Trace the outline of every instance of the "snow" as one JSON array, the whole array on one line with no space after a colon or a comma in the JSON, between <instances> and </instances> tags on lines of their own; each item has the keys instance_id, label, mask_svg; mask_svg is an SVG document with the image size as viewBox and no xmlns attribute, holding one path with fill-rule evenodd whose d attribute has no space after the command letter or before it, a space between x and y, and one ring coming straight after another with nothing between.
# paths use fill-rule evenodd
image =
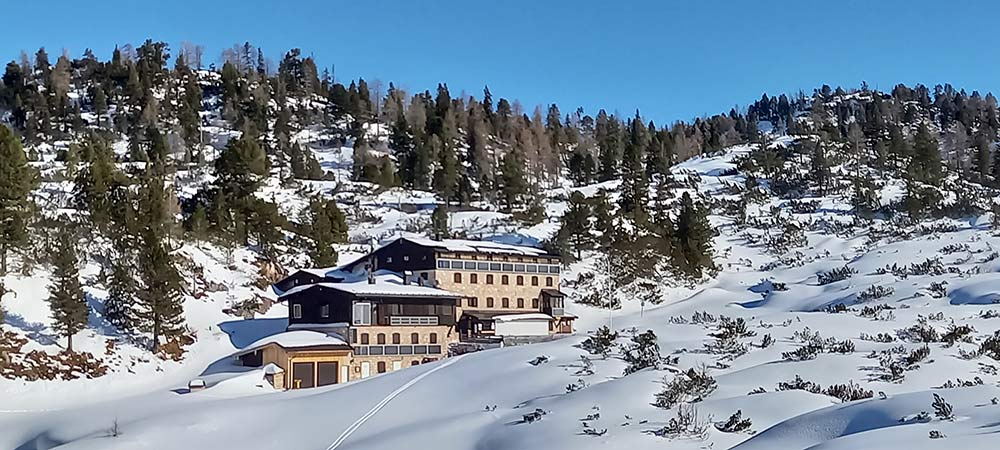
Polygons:
<instances>
[{"instance_id":1,"label":"snow","mask_svg":"<svg viewBox=\"0 0 1000 450\"><path fill-rule=\"evenodd\" d=\"M406 237L405 239L422 246L441 248L454 252L469 252L532 256L545 255L545 251L538 248L507 244L495 242L457 239L450 239L434 240L425 238L411 237Z\"/></svg>"},{"instance_id":2,"label":"snow","mask_svg":"<svg viewBox=\"0 0 1000 450\"><path fill-rule=\"evenodd\" d=\"M511 322L520 321L543 320L551 320L554 318L544 313L526 313L524 314L514 314L493 316L493 319L498 322Z\"/></svg>"},{"instance_id":3,"label":"snow","mask_svg":"<svg viewBox=\"0 0 1000 450\"><path fill-rule=\"evenodd\" d=\"M294 287L281 295L282 298L313 288L322 287L349 293L360 296L403 296L444 297L459 297L463 295L428 286L422 286L415 283L404 284L401 275L386 271L376 271L373 275L376 283L369 283L366 277L354 280L346 280L342 282L324 282Z\"/></svg>"},{"instance_id":4,"label":"snow","mask_svg":"<svg viewBox=\"0 0 1000 450\"><path fill-rule=\"evenodd\" d=\"M348 346L347 342L336 336L321 332L305 330L294 330L265 337L249 345L241 354L255 350L271 344L275 344L287 349L320 346Z\"/></svg>"}]
</instances>

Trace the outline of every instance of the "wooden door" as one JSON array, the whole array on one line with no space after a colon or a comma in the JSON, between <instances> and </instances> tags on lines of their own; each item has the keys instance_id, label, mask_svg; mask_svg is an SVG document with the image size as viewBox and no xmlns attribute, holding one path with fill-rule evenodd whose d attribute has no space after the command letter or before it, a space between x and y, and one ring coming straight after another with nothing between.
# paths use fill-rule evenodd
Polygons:
<instances>
[{"instance_id":1,"label":"wooden door","mask_svg":"<svg viewBox=\"0 0 1000 450\"><path fill-rule=\"evenodd\" d=\"M292 389L307 388L315 387L314 369L315 371L315 363L311 362L295 362L292 367Z\"/></svg>"},{"instance_id":2,"label":"wooden door","mask_svg":"<svg viewBox=\"0 0 1000 450\"><path fill-rule=\"evenodd\" d=\"M361 365L361 376L362 378L366 378L370 376L371 374L371 367L370 362L362 362Z\"/></svg>"},{"instance_id":3,"label":"wooden door","mask_svg":"<svg viewBox=\"0 0 1000 450\"><path fill-rule=\"evenodd\" d=\"M319 362L317 366L317 386L323 386L338 383L339 366L338 362Z\"/></svg>"}]
</instances>

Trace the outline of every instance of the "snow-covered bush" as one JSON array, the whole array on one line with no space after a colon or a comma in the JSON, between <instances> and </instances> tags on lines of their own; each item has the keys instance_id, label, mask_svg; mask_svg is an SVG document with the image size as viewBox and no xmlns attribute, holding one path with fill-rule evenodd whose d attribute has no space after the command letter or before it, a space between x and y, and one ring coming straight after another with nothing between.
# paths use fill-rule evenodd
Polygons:
<instances>
[{"instance_id":1,"label":"snow-covered bush","mask_svg":"<svg viewBox=\"0 0 1000 450\"><path fill-rule=\"evenodd\" d=\"M823 350L822 344L816 341L812 341L795 350L788 352L782 352L782 358L789 361L802 361L815 359Z\"/></svg>"},{"instance_id":2,"label":"snow-covered bush","mask_svg":"<svg viewBox=\"0 0 1000 450\"><path fill-rule=\"evenodd\" d=\"M662 359L659 352L659 347L655 333L651 330L650 330L632 337L632 344L622 347L622 359L629 365L625 368L624 375L628 375L643 369L652 367L654 368L658 367Z\"/></svg>"},{"instance_id":3,"label":"snow-covered bush","mask_svg":"<svg viewBox=\"0 0 1000 450\"><path fill-rule=\"evenodd\" d=\"M952 405L947 402L940 395L936 394L933 394L934 400L932 404L936 417L942 420L950 420L954 418L953 409Z\"/></svg>"},{"instance_id":4,"label":"snow-covered bush","mask_svg":"<svg viewBox=\"0 0 1000 450\"><path fill-rule=\"evenodd\" d=\"M858 272L856 270L848 266L842 266L844 267L837 268L830 271L817 274L818 284L822 286L847 279Z\"/></svg>"},{"instance_id":5,"label":"snow-covered bush","mask_svg":"<svg viewBox=\"0 0 1000 450\"><path fill-rule=\"evenodd\" d=\"M679 374L669 381L664 380L664 388L655 395L654 405L663 408L670 408L682 402L698 402L716 389L716 382L704 365Z\"/></svg>"},{"instance_id":6,"label":"snow-covered bush","mask_svg":"<svg viewBox=\"0 0 1000 450\"><path fill-rule=\"evenodd\" d=\"M972 342L972 334L975 333L975 329L970 325L956 325L952 322L945 333L941 335L941 341L946 343L949 347L959 342Z\"/></svg>"},{"instance_id":7,"label":"snow-covered bush","mask_svg":"<svg viewBox=\"0 0 1000 450\"><path fill-rule=\"evenodd\" d=\"M822 392L821 386L813 382L802 379L798 374L793 380L786 382L779 382L777 388L778 391L795 390L802 390L808 392L817 394Z\"/></svg>"},{"instance_id":8,"label":"snow-covered bush","mask_svg":"<svg viewBox=\"0 0 1000 450\"><path fill-rule=\"evenodd\" d=\"M589 337L580 344L581 348L594 355L600 355L604 358L608 357L618 338L618 333L610 330L607 326L603 326L596 331L597 332Z\"/></svg>"},{"instance_id":9,"label":"snow-covered bush","mask_svg":"<svg viewBox=\"0 0 1000 450\"><path fill-rule=\"evenodd\" d=\"M678 411L677 415L669 420L666 426L656 431L655 434L662 437L673 438L682 438L680 437L703 439L707 437L708 427L711 418L701 418L696 407L692 405L683 404L678 407Z\"/></svg>"},{"instance_id":10,"label":"snow-covered bush","mask_svg":"<svg viewBox=\"0 0 1000 450\"><path fill-rule=\"evenodd\" d=\"M735 433L748 430L752 426L752 422L750 418L743 418L741 410L737 410L726 422L720 422L716 424L716 428L720 431L726 433Z\"/></svg>"},{"instance_id":11,"label":"snow-covered bush","mask_svg":"<svg viewBox=\"0 0 1000 450\"><path fill-rule=\"evenodd\" d=\"M873 285L857 295L857 300L859 303L863 303L875 300L889 296L893 294L895 290L891 287L886 287L877 285Z\"/></svg>"},{"instance_id":12,"label":"snow-covered bush","mask_svg":"<svg viewBox=\"0 0 1000 450\"><path fill-rule=\"evenodd\" d=\"M852 380L847 384L837 384L828 386L823 392L826 395L837 398L844 402L854 401L873 397L873 391L863 388L859 385L854 383Z\"/></svg>"}]
</instances>

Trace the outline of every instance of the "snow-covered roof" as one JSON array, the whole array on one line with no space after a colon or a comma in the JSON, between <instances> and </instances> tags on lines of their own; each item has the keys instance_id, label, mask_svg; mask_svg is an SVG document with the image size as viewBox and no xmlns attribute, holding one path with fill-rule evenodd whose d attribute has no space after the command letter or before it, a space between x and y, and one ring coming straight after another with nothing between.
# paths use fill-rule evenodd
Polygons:
<instances>
[{"instance_id":1,"label":"snow-covered roof","mask_svg":"<svg viewBox=\"0 0 1000 450\"><path fill-rule=\"evenodd\" d=\"M270 344L276 344L286 349L310 347L323 346L348 346L347 342L337 336L321 332L305 330L296 330L281 333L265 337L256 341L245 348L240 354L245 354L256 350Z\"/></svg>"},{"instance_id":2,"label":"snow-covered roof","mask_svg":"<svg viewBox=\"0 0 1000 450\"><path fill-rule=\"evenodd\" d=\"M425 238L413 237L405 237L404 239L422 246L441 248L451 251L460 252L492 253L517 255L538 256L548 254L542 249L533 247L521 246L485 241L454 239L433 240Z\"/></svg>"},{"instance_id":3,"label":"snow-covered roof","mask_svg":"<svg viewBox=\"0 0 1000 450\"><path fill-rule=\"evenodd\" d=\"M350 279L346 279L342 282L324 282L306 285L298 286L283 293L280 297L286 296L301 292L318 286L349 293L359 296L389 296L442 297L457 298L463 295L449 291L428 286L422 286L414 283L404 284L403 277L394 272L382 270L374 272L375 283L371 284L363 274Z\"/></svg>"},{"instance_id":4,"label":"snow-covered roof","mask_svg":"<svg viewBox=\"0 0 1000 450\"><path fill-rule=\"evenodd\" d=\"M553 320L552 316L542 313L526 313L522 314L514 314L494 316L492 320L499 322L508 322L528 320Z\"/></svg>"},{"instance_id":5,"label":"snow-covered roof","mask_svg":"<svg viewBox=\"0 0 1000 450\"><path fill-rule=\"evenodd\" d=\"M273 375L274 374L283 373L285 370L273 363L269 363L262 369L265 374L269 374Z\"/></svg>"}]
</instances>

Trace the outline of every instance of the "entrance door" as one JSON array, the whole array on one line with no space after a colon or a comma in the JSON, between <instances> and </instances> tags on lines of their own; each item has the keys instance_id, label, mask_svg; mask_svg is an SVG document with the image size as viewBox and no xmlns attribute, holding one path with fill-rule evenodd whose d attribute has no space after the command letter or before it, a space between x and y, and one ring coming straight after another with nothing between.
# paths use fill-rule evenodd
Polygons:
<instances>
[{"instance_id":1,"label":"entrance door","mask_svg":"<svg viewBox=\"0 0 1000 450\"><path fill-rule=\"evenodd\" d=\"M292 370L292 388L294 389L314 387L314 375L315 363L311 362L299 362L293 363Z\"/></svg>"},{"instance_id":2,"label":"entrance door","mask_svg":"<svg viewBox=\"0 0 1000 450\"><path fill-rule=\"evenodd\" d=\"M371 367L370 362L362 362L361 365L361 376L362 378L366 378L370 376L371 374Z\"/></svg>"},{"instance_id":3,"label":"entrance door","mask_svg":"<svg viewBox=\"0 0 1000 450\"><path fill-rule=\"evenodd\" d=\"M393 361L392 364L392 371L399 370L402 368L402 362L400 361Z\"/></svg>"},{"instance_id":4,"label":"entrance door","mask_svg":"<svg viewBox=\"0 0 1000 450\"><path fill-rule=\"evenodd\" d=\"M319 362L317 366L318 379L317 384L319 386L323 386L338 383L339 366L338 362Z\"/></svg>"}]
</instances>

